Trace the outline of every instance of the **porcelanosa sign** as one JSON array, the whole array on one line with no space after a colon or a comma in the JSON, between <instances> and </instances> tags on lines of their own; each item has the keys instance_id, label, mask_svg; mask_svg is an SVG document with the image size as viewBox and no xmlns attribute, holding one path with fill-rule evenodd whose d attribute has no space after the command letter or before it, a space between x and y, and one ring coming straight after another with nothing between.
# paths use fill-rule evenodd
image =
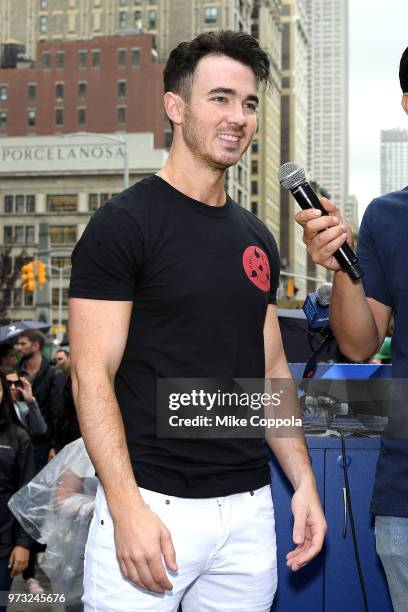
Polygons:
<instances>
[{"instance_id":1,"label":"porcelanosa sign","mask_svg":"<svg viewBox=\"0 0 408 612\"><path fill-rule=\"evenodd\" d=\"M57 167L61 167L61 170L68 170L72 168L86 169L108 167L110 162L114 168L123 166L123 159L124 155L123 146L119 144L80 144L52 145L4 146L0 145L0 172L11 169L35 171L44 168L45 161L47 170L53 170Z\"/></svg>"}]
</instances>

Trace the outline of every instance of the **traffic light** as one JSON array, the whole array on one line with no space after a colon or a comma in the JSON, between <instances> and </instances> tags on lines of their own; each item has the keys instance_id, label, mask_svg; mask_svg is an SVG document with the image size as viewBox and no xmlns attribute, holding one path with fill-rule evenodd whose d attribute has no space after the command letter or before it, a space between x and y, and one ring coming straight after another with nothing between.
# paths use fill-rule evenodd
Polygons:
<instances>
[{"instance_id":1,"label":"traffic light","mask_svg":"<svg viewBox=\"0 0 408 612\"><path fill-rule=\"evenodd\" d=\"M37 277L40 290L41 289L43 289L44 285L47 281L46 269L46 265L44 263L41 259L37 259Z\"/></svg>"},{"instance_id":2,"label":"traffic light","mask_svg":"<svg viewBox=\"0 0 408 612\"><path fill-rule=\"evenodd\" d=\"M36 288L35 273L35 260L31 260L26 264L22 266L20 270L21 272L21 286L24 291L30 292L34 292Z\"/></svg>"}]
</instances>

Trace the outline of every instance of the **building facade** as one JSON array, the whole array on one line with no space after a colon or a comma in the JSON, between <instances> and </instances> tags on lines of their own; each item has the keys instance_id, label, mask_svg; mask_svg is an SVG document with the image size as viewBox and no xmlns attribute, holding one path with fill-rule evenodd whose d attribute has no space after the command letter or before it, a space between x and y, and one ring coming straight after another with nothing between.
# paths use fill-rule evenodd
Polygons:
<instances>
[{"instance_id":1,"label":"building facade","mask_svg":"<svg viewBox=\"0 0 408 612\"><path fill-rule=\"evenodd\" d=\"M344 212L345 205L348 195L348 84L349 78L348 55L348 0L305 0L309 46L309 101L308 134L308 165L310 172L310 178L325 186L337 207Z\"/></svg>"},{"instance_id":2,"label":"building facade","mask_svg":"<svg viewBox=\"0 0 408 612\"><path fill-rule=\"evenodd\" d=\"M155 147L162 148L170 140L170 128L163 109L162 96L163 89L162 80L163 65L157 63L152 51L152 37L147 35L121 37L117 36L96 38L80 41L58 41L38 43L37 65L32 68L0 69L0 136L47 135L55 133L68 133L80 131L97 132L152 132L155 137Z\"/></svg>"},{"instance_id":3,"label":"building facade","mask_svg":"<svg viewBox=\"0 0 408 612\"><path fill-rule=\"evenodd\" d=\"M299 0L283 0L282 9L282 78L281 123L281 144L280 148L281 164L292 161L307 169L308 103L308 42L304 4ZM302 299L306 296L307 256L305 245L302 240L303 230L292 218L298 209L297 205L291 194L285 189L281 188L280 203L280 248L282 268L287 278L295 278L295 298Z\"/></svg>"},{"instance_id":4,"label":"building facade","mask_svg":"<svg viewBox=\"0 0 408 612\"><path fill-rule=\"evenodd\" d=\"M280 187L278 179L278 172L280 164L280 128L281 84L282 80L281 69L282 30L280 13L281 9L281 0L255 0L252 16L252 34L259 40L260 46L268 52L271 66L271 86L259 93L258 129L253 139L251 157L251 211L258 215L267 225L272 232L278 244L280 240Z\"/></svg>"},{"instance_id":5,"label":"building facade","mask_svg":"<svg viewBox=\"0 0 408 612\"><path fill-rule=\"evenodd\" d=\"M381 130L381 193L384 194L402 189L408 185L408 130L400 129L394 129L390 130Z\"/></svg>"},{"instance_id":6,"label":"building facade","mask_svg":"<svg viewBox=\"0 0 408 612\"><path fill-rule=\"evenodd\" d=\"M181 41L190 40L202 32L225 29L250 32L253 0L25 0L23 9L15 0L4 0L0 22L0 43L12 38L25 45L29 56L34 58L37 54L36 41L50 41L81 40L80 44L85 40L92 46L94 37L131 37L147 32L152 36L155 58L161 62L165 62L171 49ZM251 167L250 152L247 152L237 166L229 169L227 185L230 196L241 205L250 209ZM148 79L144 83L147 89L143 97L148 105L154 99L148 90ZM122 129L134 130L134 126L126 126ZM166 138L170 139L170 133L166 131ZM95 128L84 126L87 131ZM150 125L142 131L150 131ZM161 92L158 98L162 102ZM83 112L78 109L78 116Z\"/></svg>"},{"instance_id":7,"label":"building facade","mask_svg":"<svg viewBox=\"0 0 408 612\"><path fill-rule=\"evenodd\" d=\"M0 243L11 248L12 268L21 266L21 255L37 256L41 225L46 226L50 245L50 252L40 254L47 265L49 281L44 291L48 292L51 312L50 320L55 324L59 322L58 314L60 293L62 297L62 313L61 322L67 324L67 298L70 269L70 255L75 244L80 237L93 211L104 204L109 197L123 189L125 166L125 146L131 182L135 182L155 172L166 162L167 151L154 147L154 137L152 133L123 134L124 143L112 141L112 134L85 134L79 137L58 135L49 136L0 138ZM18 280L14 289L7 292L5 299L14 320L33 320L37 314L36 307L40 297L43 304L45 295L32 294L22 291ZM65 268L60 292L60 268Z\"/></svg>"}]
</instances>

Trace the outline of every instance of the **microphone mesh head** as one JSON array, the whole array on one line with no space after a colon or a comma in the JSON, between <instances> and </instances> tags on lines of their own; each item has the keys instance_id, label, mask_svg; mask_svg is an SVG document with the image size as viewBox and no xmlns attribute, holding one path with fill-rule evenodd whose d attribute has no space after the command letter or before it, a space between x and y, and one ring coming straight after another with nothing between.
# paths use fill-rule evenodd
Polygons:
<instances>
[{"instance_id":1,"label":"microphone mesh head","mask_svg":"<svg viewBox=\"0 0 408 612\"><path fill-rule=\"evenodd\" d=\"M289 190L295 188L300 184L305 181L306 177L304 169L300 166L294 162L287 162L281 166L278 173L278 177L279 181L283 187Z\"/></svg>"},{"instance_id":2,"label":"microphone mesh head","mask_svg":"<svg viewBox=\"0 0 408 612\"><path fill-rule=\"evenodd\" d=\"M330 304L332 291L332 283L326 282L328 283L324 283L317 288L316 292L316 296L317 300L321 306L327 306Z\"/></svg>"}]
</instances>

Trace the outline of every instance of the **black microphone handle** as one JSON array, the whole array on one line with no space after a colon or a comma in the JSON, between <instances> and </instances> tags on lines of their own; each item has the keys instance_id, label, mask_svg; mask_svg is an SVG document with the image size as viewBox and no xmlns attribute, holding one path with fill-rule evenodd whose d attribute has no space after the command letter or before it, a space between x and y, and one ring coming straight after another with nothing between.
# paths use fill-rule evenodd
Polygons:
<instances>
[{"instance_id":1,"label":"black microphone handle","mask_svg":"<svg viewBox=\"0 0 408 612\"><path fill-rule=\"evenodd\" d=\"M358 259L353 251L346 241L333 255L336 259L344 271L346 271L352 280L355 281L361 279L363 275L363 271L358 263ZM308 182L306 181L291 190L293 196L303 210L312 208L320 210L324 216L329 214L322 206L318 198Z\"/></svg>"}]
</instances>

